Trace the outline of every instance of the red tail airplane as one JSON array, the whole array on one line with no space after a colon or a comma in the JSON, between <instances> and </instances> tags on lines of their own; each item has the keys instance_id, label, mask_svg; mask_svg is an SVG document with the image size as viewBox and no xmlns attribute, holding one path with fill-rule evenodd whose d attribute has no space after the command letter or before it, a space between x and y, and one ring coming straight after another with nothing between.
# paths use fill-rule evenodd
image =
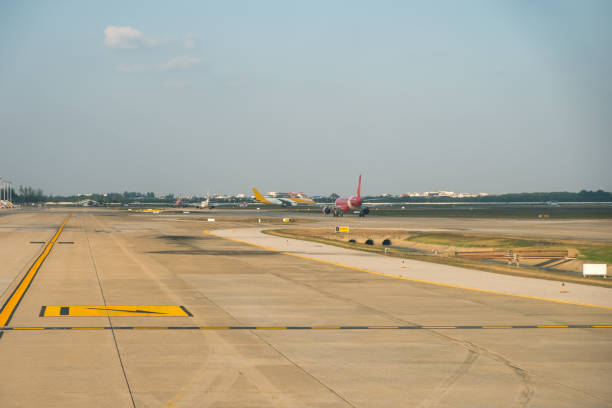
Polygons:
<instances>
[{"instance_id":1,"label":"red tail airplane","mask_svg":"<svg viewBox=\"0 0 612 408\"><path fill-rule=\"evenodd\" d=\"M359 217L365 217L365 215L369 213L369 208L366 206L362 206L361 189L361 176L360 174L358 184L357 193L355 196L347 197L339 197L335 202L335 207L332 208L328 207L323 207L323 213L328 214L332 213L334 217L339 216L343 216L343 213L347 211L359 211Z\"/></svg>"}]
</instances>

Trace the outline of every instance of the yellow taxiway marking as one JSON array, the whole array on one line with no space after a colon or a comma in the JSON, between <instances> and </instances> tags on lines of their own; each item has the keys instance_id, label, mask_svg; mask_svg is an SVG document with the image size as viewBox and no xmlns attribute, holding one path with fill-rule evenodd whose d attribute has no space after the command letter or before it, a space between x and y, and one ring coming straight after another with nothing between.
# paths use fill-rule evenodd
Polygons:
<instances>
[{"instance_id":1,"label":"yellow taxiway marking","mask_svg":"<svg viewBox=\"0 0 612 408\"><path fill-rule=\"evenodd\" d=\"M192 315L183 306L144 306L140 305L134 306L105 306L43 306L40 316L45 317L188 317Z\"/></svg>"},{"instance_id":2,"label":"yellow taxiway marking","mask_svg":"<svg viewBox=\"0 0 612 408\"><path fill-rule=\"evenodd\" d=\"M42 327L16 327L15 330L46 330Z\"/></svg>"},{"instance_id":3,"label":"yellow taxiway marking","mask_svg":"<svg viewBox=\"0 0 612 408\"><path fill-rule=\"evenodd\" d=\"M43 251L15 289L9 298L0 310L0 326L5 326L11 319L13 314L32 282L42 264L49 254L64 228L70 217L69 214L55 233L51 240L47 243Z\"/></svg>"},{"instance_id":4,"label":"yellow taxiway marking","mask_svg":"<svg viewBox=\"0 0 612 408\"><path fill-rule=\"evenodd\" d=\"M271 330L296 331L313 330L338 330L342 331L353 330L417 330L440 329L472 330L491 329L516 329L520 330L533 329L565 328L572 329L612 328L612 325L540 325L490 326L479 325L475 326L102 326L94 327L64 326L30 327L16 327L6 326L0 327L0 332L9 331L28 331L45 330L54 331L77 330L170 330L174 331L191 330L227 330L234 331Z\"/></svg>"},{"instance_id":5,"label":"yellow taxiway marking","mask_svg":"<svg viewBox=\"0 0 612 408\"><path fill-rule=\"evenodd\" d=\"M396 275L382 272L378 272L362 268L331 261L316 258L290 252L253 243L243 240L220 236L214 234L208 230L202 230L205 234L215 236L219 238L228 240L261 248L270 251L282 253L287 255L322 263L367 273L395 279L399 279L413 282L422 283L438 286L467 290L484 293L509 296L565 304L612 310L612 306L597 305L585 303L534 296L483 289L469 287L419 279Z\"/></svg>"}]
</instances>

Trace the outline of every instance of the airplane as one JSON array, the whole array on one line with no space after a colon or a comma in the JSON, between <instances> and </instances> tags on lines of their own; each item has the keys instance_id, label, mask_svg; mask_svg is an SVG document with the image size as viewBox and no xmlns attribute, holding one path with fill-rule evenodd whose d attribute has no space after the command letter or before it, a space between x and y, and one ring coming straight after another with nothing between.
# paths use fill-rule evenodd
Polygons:
<instances>
[{"instance_id":1,"label":"airplane","mask_svg":"<svg viewBox=\"0 0 612 408\"><path fill-rule=\"evenodd\" d=\"M359 177L357 192L356 196L346 197L339 197L335 202L335 207L324 206L322 210L323 214L327 215L331 213L334 217L343 216L344 212L349 211L359 212L359 217L365 217L365 215L369 213L369 208L363 204L361 196L361 174Z\"/></svg>"},{"instance_id":2,"label":"airplane","mask_svg":"<svg viewBox=\"0 0 612 408\"><path fill-rule=\"evenodd\" d=\"M215 208L215 204L214 206L210 201L209 193L207 193L205 201L201 201L199 204L195 203L187 203L183 202L183 198L179 196L174 205L174 207L180 208L183 207L189 207L202 208L202 209L206 208L210 209Z\"/></svg>"},{"instance_id":3,"label":"airplane","mask_svg":"<svg viewBox=\"0 0 612 408\"><path fill-rule=\"evenodd\" d=\"M205 201L201 201L199 208L206 208L210 209L215 208L215 205L214 205L210 203L210 199L209 192L207 192Z\"/></svg>"},{"instance_id":4,"label":"airplane","mask_svg":"<svg viewBox=\"0 0 612 408\"><path fill-rule=\"evenodd\" d=\"M97 201L88 199L86 199L76 203L77 206L88 207L95 206L99 206L99 204Z\"/></svg>"},{"instance_id":5,"label":"airplane","mask_svg":"<svg viewBox=\"0 0 612 408\"><path fill-rule=\"evenodd\" d=\"M294 207L300 204L310 205L314 205L315 201L311 199L306 197L302 194L297 194L293 193L291 197L286 198L268 197L262 195L257 189L253 187L252 189L256 198L260 203L268 205L279 205L285 207L293 206Z\"/></svg>"}]
</instances>

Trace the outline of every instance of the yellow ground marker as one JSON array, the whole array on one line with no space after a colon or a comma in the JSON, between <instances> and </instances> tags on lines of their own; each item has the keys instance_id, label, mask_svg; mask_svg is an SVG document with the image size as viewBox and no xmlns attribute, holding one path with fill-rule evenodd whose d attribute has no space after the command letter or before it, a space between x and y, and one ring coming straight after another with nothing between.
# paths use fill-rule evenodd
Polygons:
<instances>
[{"instance_id":1,"label":"yellow ground marker","mask_svg":"<svg viewBox=\"0 0 612 408\"><path fill-rule=\"evenodd\" d=\"M597 305L579 302L560 300L549 298L497 291L493 290L482 289L438 282L400 276L382 272L378 272L332 261L325 260L285 251L253 243L243 240L220 236L214 234L208 230L203 230L204 234L216 236L216 237L264 249L270 251L277 252L296 257L308 260L358 271L390 278L397 279L443 287L467 290L484 293L516 297L528 299L545 301L557 303L612 310L612 306Z\"/></svg>"},{"instance_id":2,"label":"yellow ground marker","mask_svg":"<svg viewBox=\"0 0 612 408\"><path fill-rule=\"evenodd\" d=\"M15 289L9 298L0 310L0 326L6 326L10 321L14 312L28 289L42 264L49 254L64 228L70 217L70 215L68 215L46 246L41 254L36 260L32 266Z\"/></svg>"},{"instance_id":3,"label":"yellow ground marker","mask_svg":"<svg viewBox=\"0 0 612 408\"><path fill-rule=\"evenodd\" d=\"M44 306L40 315L44 317L188 317L192 315L183 306Z\"/></svg>"}]
</instances>

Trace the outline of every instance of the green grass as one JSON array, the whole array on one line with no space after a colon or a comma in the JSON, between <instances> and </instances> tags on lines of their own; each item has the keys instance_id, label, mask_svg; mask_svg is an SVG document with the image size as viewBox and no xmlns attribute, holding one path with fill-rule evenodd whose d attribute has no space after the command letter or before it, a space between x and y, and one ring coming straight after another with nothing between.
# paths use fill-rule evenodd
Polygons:
<instances>
[{"instance_id":1,"label":"green grass","mask_svg":"<svg viewBox=\"0 0 612 408\"><path fill-rule=\"evenodd\" d=\"M509 238L463 235L447 233L425 233L408 238L407 241L429 244L463 247L480 247L505 249L522 247L545 246L557 245L555 243L546 241Z\"/></svg>"},{"instance_id":2,"label":"green grass","mask_svg":"<svg viewBox=\"0 0 612 408\"><path fill-rule=\"evenodd\" d=\"M407 238L406 241L430 244L460 247L489 248L502 249L540 247L575 248L580 252L579 259L587 261L602 262L612 265L612 245L600 244L577 243L548 241L543 240L499 237L477 236L448 233L439 233L424 233Z\"/></svg>"},{"instance_id":3,"label":"green grass","mask_svg":"<svg viewBox=\"0 0 612 408\"><path fill-rule=\"evenodd\" d=\"M556 207L551 207L540 205L518 205L514 204L500 205L482 205L477 204L471 205L462 204L458 205L447 204L441 205L406 205L404 210L396 206L392 208L370 208L370 216L422 217L463 218L499 218L540 219L544 222L548 219L612 219L612 205L576 205Z\"/></svg>"},{"instance_id":4,"label":"green grass","mask_svg":"<svg viewBox=\"0 0 612 408\"><path fill-rule=\"evenodd\" d=\"M612 245L576 245L580 253L579 259L584 260L600 262L603 262L608 264L612 264Z\"/></svg>"}]
</instances>

